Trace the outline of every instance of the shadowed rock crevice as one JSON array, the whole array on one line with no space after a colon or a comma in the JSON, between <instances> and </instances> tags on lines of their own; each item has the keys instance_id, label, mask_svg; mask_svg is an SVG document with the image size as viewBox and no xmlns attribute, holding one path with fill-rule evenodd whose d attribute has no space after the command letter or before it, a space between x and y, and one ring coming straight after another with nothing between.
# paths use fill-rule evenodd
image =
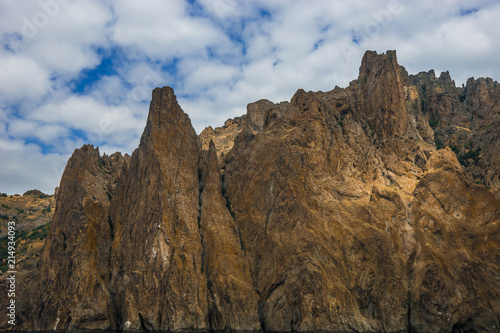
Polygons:
<instances>
[{"instance_id":1,"label":"shadowed rock crevice","mask_svg":"<svg viewBox=\"0 0 500 333\"><path fill-rule=\"evenodd\" d=\"M202 174L201 181L201 212L200 231L203 237L203 266L209 288L209 306L211 310L209 318L211 330L223 330L227 329L246 330L260 330L260 325L257 314L257 306L258 296L254 290L247 257L241 246L239 231L234 221L222 195L222 187L216 150L212 141L208 150L203 153L201 165Z\"/></svg>"}]
</instances>

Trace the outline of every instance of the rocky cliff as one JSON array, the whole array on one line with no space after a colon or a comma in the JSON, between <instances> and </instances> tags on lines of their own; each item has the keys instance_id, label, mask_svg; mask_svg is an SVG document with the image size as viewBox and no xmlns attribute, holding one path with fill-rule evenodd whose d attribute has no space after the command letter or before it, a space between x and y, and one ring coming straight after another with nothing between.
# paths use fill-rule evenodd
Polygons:
<instances>
[{"instance_id":1,"label":"rocky cliff","mask_svg":"<svg viewBox=\"0 0 500 333\"><path fill-rule=\"evenodd\" d=\"M108 326L111 320L112 308L110 289L110 273L109 264L111 243L113 239L113 226L109 219L110 201L114 192L117 177L121 174L122 166L127 158L118 153L101 157L97 148L87 145L73 153L62 176L57 199L57 206L41 257L38 274L40 280L35 306L33 330L67 329L94 329L104 326Z\"/></svg>"},{"instance_id":2,"label":"rocky cliff","mask_svg":"<svg viewBox=\"0 0 500 333\"><path fill-rule=\"evenodd\" d=\"M115 297L114 301L117 313L116 328L134 329L176 330L185 328L198 329L208 329L207 316L208 312L207 281L202 272L202 242L198 224L199 212L199 181L198 174L201 152L200 143L188 117L178 105L172 88L154 89L147 125L138 149L134 152L119 181L110 214L111 223L115 226L111 266L112 280L111 289Z\"/></svg>"},{"instance_id":3,"label":"rocky cliff","mask_svg":"<svg viewBox=\"0 0 500 333\"><path fill-rule=\"evenodd\" d=\"M130 157L102 156L90 145L74 152L61 181L54 218L40 262L40 284L32 324L25 324L24 330L73 329L156 330L226 330L374 332L461 332L498 331L500 327L500 172L498 84L490 79L469 80L466 87L456 88L447 72L436 78L433 71L410 76L398 63L395 51L379 54L369 51L363 58L358 79L345 88L336 87L329 92L297 92L290 101L277 104L264 100L249 104L246 116L228 121L223 128L207 128L198 138L187 115L182 111L171 88L154 89L147 123L138 149Z\"/></svg>"}]
</instances>

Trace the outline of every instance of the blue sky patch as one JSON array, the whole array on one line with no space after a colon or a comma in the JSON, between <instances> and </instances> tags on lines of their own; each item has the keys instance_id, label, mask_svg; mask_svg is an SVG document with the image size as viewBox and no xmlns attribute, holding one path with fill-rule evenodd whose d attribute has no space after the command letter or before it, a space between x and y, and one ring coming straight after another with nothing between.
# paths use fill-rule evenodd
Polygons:
<instances>
[{"instance_id":1,"label":"blue sky patch","mask_svg":"<svg viewBox=\"0 0 500 333\"><path fill-rule=\"evenodd\" d=\"M479 8L472 8L468 9L462 9L460 10L460 14L461 16L465 16L473 14L478 12L479 10Z\"/></svg>"},{"instance_id":2,"label":"blue sky patch","mask_svg":"<svg viewBox=\"0 0 500 333\"><path fill-rule=\"evenodd\" d=\"M30 138L32 137L24 139L24 144L26 145L33 144L39 146L40 148L41 153L45 155L50 153L54 152L53 146L49 144L47 144L40 140L36 138Z\"/></svg>"},{"instance_id":3,"label":"blue sky patch","mask_svg":"<svg viewBox=\"0 0 500 333\"><path fill-rule=\"evenodd\" d=\"M116 68L120 58L116 49L112 49L108 51L102 49L98 49L96 53L102 56L100 64L93 68L89 69L83 69L80 73L77 79L74 80L69 83L69 88L70 86L72 92L78 94L85 94L89 88L90 88L104 76L110 76L117 75Z\"/></svg>"}]
</instances>

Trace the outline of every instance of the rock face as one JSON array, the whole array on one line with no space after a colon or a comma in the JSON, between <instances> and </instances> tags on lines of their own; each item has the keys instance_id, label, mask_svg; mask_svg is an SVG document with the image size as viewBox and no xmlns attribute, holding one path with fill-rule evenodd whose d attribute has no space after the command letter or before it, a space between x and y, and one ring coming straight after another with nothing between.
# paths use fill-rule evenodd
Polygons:
<instances>
[{"instance_id":1,"label":"rock face","mask_svg":"<svg viewBox=\"0 0 500 333\"><path fill-rule=\"evenodd\" d=\"M497 120L498 83L488 79L470 80L465 88L456 88L446 72L437 79L432 71L411 76L398 64L395 51L379 54L369 51L363 57L359 77L347 87L324 92L297 91L291 101L278 104L263 100L248 105L247 115L227 122L223 128L208 128L198 137L169 87L154 89L148 120L140 145L130 158L101 156L89 145L75 152L65 171L57 199L57 209L40 264L40 284L35 324L24 329L204 330L387 332L457 332L493 331L500 330L500 210Z\"/></svg>"},{"instance_id":2,"label":"rock face","mask_svg":"<svg viewBox=\"0 0 500 333\"><path fill-rule=\"evenodd\" d=\"M154 89L147 125L138 148L133 154L130 163L119 182L116 196L111 208L111 220L116 230L113 241L112 254L112 280L111 287L117 312L117 328L130 329L176 330L183 329L208 329L207 281L202 272L202 242L198 224L199 212L199 184L198 173L201 150L198 138L187 115L182 112L171 88Z\"/></svg>"},{"instance_id":3,"label":"rock face","mask_svg":"<svg viewBox=\"0 0 500 333\"><path fill-rule=\"evenodd\" d=\"M206 128L201 132L199 136L202 146L202 150L209 150L210 142L213 141L215 145L218 157L221 159L232 149L236 136L240 133L246 123L247 115L242 115L244 116L233 118L235 119L229 119L225 122L224 126L214 129L210 126Z\"/></svg>"},{"instance_id":4,"label":"rock face","mask_svg":"<svg viewBox=\"0 0 500 333\"><path fill-rule=\"evenodd\" d=\"M434 71L420 73L409 77L418 90L421 97L422 111L429 119L430 123L434 128L437 147L449 146L457 155L458 159L475 181L497 190L500 188L500 138L499 134L500 126L500 87L499 83L489 78L469 79L465 87L456 88L448 72L442 72L439 78L435 77Z\"/></svg>"},{"instance_id":5,"label":"rock face","mask_svg":"<svg viewBox=\"0 0 500 333\"><path fill-rule=\"evenodd\" d=\"M210 329L215 330L234 329L232 330L260 330L260 324L258 314L258 303L259 297L254 287L249 261L242 244L240 232L228 207L228 201L221 195L222 191L219 168L215 146L212 141L208 150L204 154L201 167L200 226L200 231L202 235L203 250L202 254L203 262L203 269L206 275L209 292L209 311Z\"/></svg>"},{"instance_id":6,"label":"rock face","mask_svg":"<svg viewBox=\"0 0 500 333\"><path fill-rule=\"evenodd\" d=\"M415 230L414 262L411 270L409 289L411 313L410 322L415 331L432 331L436 328L461 330L494 331L499 330L500 286L499 278L500 206L494 195L468 180L450 150L444 149L434 154L429 161L430 169L419 182L414 191L414 199L408 213Z\"/></svg>"},{"instance_id":7,"label":"rock face","mask_svg":"<svg viewBox=\"0 0 500 333\"><path fill-rule=\"evenodd\" d=\"M54 219L48 234L40 261L40 282L35 311L36 317L33 330L65 329L96 329L102 327L109 327L112 316L111 297L109 290L110 277L109 264L111 244L113 237L113 228L108 215L111 196L114 191L115 183L125 159L118 153L111 156L100 157L99 151L92 146L87 145L75 151L68 163L61 180Z\"/></svg>"},{"instance_id":8,"label":"rock face","mask_svg":"<svg viewBox=\"0 0 500 333\"><path fill-rule=\"evenodd\" d=\"M368 122L375 133L387 138L406 136L408 127L413 124L408 121L408 114L406 109L403 85L403 76L402 69L397 63L395 51L388 51L386 55L381 56L372 51L367 51L364 56L360 69L358 81L359 85L359 104L358 108Z\"/></svg>"}]
</instances>

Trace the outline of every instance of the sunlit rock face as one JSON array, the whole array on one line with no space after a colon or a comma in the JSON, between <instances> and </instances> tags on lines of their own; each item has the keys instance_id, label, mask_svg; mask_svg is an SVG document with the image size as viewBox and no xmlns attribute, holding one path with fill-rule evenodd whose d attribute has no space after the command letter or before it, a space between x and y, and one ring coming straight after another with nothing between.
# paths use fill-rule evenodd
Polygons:
<instances>
[{"instance_id":1,"label":"sunlit rock face","mask_svg":"<svg viewBox=\"0 0 500 333\"><path fill-rule=\"evenodd\" d=\"M290 102L274 103L264 100L249 104L247 114L216 129L208 128L198 137L170 87L154 89L146 127L139 146L132 156L102 156L90 145L75 151L66 168L57 198L57 209L39 265L40 283L33 312L34 323L27 323L25 330L71 329L161 330L259 330L272 331L411 332L490 331L500 330L500 223L498 111L498 83L488 79L470 80L465 88L456 88L447 72L436 78L433 71L409 76L392 50L383 55L369 50L363 58L358 79L346 87L324 92L297 91Z\"/></svg>"}]
</instances>

